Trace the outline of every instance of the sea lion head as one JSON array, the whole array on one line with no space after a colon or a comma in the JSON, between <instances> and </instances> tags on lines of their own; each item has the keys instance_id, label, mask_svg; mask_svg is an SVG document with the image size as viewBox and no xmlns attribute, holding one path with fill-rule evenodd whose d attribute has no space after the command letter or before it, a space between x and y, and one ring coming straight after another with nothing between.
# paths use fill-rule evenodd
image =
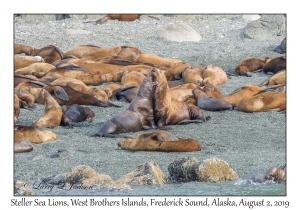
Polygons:
<instances>
[{"instance_id":1,"label":"sea lion head","mask_svg":"<svg viewBox=\"0 0 300 210\"><path fill-rule=\"evenodd\" d=\"M283 170L278 167L272 166L274 167L269 168L266 174L265 178L268 180L281 181L285 181L286 177L285 176L285 170Z\"/></svg>"}]
</instances>

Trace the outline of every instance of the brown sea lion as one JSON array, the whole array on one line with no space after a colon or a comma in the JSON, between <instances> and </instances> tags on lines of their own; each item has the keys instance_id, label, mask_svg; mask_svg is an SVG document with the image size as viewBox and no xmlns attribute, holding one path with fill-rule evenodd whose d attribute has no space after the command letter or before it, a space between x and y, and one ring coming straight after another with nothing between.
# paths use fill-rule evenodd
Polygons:
<instances>
[{"instance_id":1,"label":"brown sea lion","mask_svg":"<svg viewBox=\"0 0 300 210\"><path fill-rule=\"evenodd\" d=\"M223 97L222 96L222 100L226 101L227 102L233 106L236 107L237 103L242 99L245 98L249 98L253 96L255 94L264 89L254 84L249 84L244 86L243 86L236 89L230 94Z\"/></svg>"},{"instance_id":2,"label":"brown sea lion","mask_svg":"<svg viewBox=\"0 0 300 210\"><path fill-rule=\"evenodd\" d=\"M233 108L233 106L227 102L221 99L217 99L209 96L204 93L203 91L195 89L195 90L192 91L195 98L196 98L197 102L197 106L201 109L203 109L209 111L215 111L232 110Z\"/></svg>"},{"instance_id":3,"label":"brown sea lion","mask_svg":"<svg viewBox=\"0 0 300 210\"><path fill-rule=\"evenodd\" d=\"M281 54L286 53L286 36L282 41L280 45L275 48L274 51L280 53Z\"/></svg>"},{"instance_id":4,"label":"brown sea lion","mask_svg":"<svg viewBox=\"0 0 300 210\"><path fill-rule=\"evenodd\" d=\"M35 56L39 56L43 58L45 62L50 64L57 60L59 60L63 58L64 57L63 53L58 47L51 45L38 49L31 47L27 45L21 44L15 44L15 52L21 53L25 53L26 55Z\"/></svg>"},{"instance_id":5,"label":"brown sea lion","mask_svg":"<svg viewBox=\"0 0 300 210\"><path fill-rule=\"evenodd\" d=\"M73 126L81 127L83 125L78 122L89 121L90 123L93 119L95 115L95 113L88 107L81 106L76 104L69 106L67 106L63 105L62 108L63 112L63 116L61 121L61 125L66 126L72 127Z\"/></svg>"},{"instance_id":6,"label":"brown sea lion","mask_svg":"<svg viewBox=\"0 0 300 210\"><path fill-rule=\"evenodd\" d=\"M18 120L18 118L20 111L21 101L15 93L14 95L14 122L15 124Z\"/></svg>"},{"instance_id":7,"label":"brown sea lion","mask_svg":"<svg viewBox=\"0 0 300 210\"><path fill-rule=\"evenodd\" d=\"M178 138L169 133L165 131L155 131L157 132L149 133L144 133L140 134L137 138L127 138L123 139L119 142L118 143L118 147L119 147L123 149L135 151L150 151L173 152L187 152L200 151L201 149L199 142L193 139L188 139Z\"/></svg>"},{"instance_id":8,"label":"brown sea lion","mask_svg":"<svg viewBox=\"0 0 300 210\"><path fill-rule=\"evenodd\" d=\"M117 55L121 50L121 46L116 46L109 48L103 48L93 45L78 45L69 50L64 52L64 56L72 55L80 59L85 60L93 60L106 57L113 56Z\"/></svg>"},{"instance_id":9,"label":"brown sea lion","mask_svg":"<svg viewBox=\"0 0 300 210\"><path fill-rule=\"evenodd\" d=\"M33 122L33 126L36 128L44 127L48 127L53 128L60 125L61 120L63 115L62 110L60 106L57 102L50 94L48 91L42 88L39 92L39 93L35 95L36 101L39 101L40 103L44 103L45 107L44 111L44 115Z\"/></svg>"},{"instance_id":10,"label":"brown sea lion","mask_svg":"<svg viewBox=\"0 0 300 210\"><path fill-rule=\"evenodd\" d=\"M119 99L124 98L130 103L134 99L138 92L139 88L140 87L134 86L126 86L128 87L123 87L119 89L115 92L114 93L111 97L113 100L121 100Z\"/></svg>"},{"instance_id":11,"label":"brown sea lion","mask_svg":"<svg viewBox=\"0 0 300 210\"><path fill-rule=\"evenodd\" d=\"M181 77L185 83L191 83L201 86L203 82L203 78L202 73L204 70L204 68L200 67L192 66L188 66L190 67L185 68L183 72L179 74L177 78L179 78Z\"/></svg>"},{"instance_id":12,"label":"brown sea lion","mask_svg":"<svg viewBox=\"0 0 300 210\"><path fill-rule=\"evenodd\" d=\"M22 68L30 66L31 64L38 63L44 63L44 61L42 57L40 56L15 56L14 59L14 71L15 71Z\"/></svg>"},{"instance_id":13,"label":"brown sea lion","mask_svg":"<svg viewBox=\"0 0 300 210\"><path fill-rule=\"evenodd\" d=\"M142 73L137 71L128 71L124 72L121 80L121 84L125 87L130 86L134 86L139 87L142 82L146 76ZM146 71L147 73L149 72L147 71Z\"/></svg>"},{"instance_id":14,"label":"brown sea lion","mask_svg":"<svg viewBox=\"0 0 300 210\"><path fill-rule=\"evenodd\" d=\"M283 167L283 169L279 167L273 166L269 168L265 176L266 179L268 180L272 180L276 182L282 182L286 181L286 166Z\"/></svg>"},{"instance_id":15,"label":"brown sea lion","mask_svg":"<svg viewBox=\"0 0 300 210\"><path fill-rule=\"evenodd\" d=\"M107 95L109 99L110 99L113 94L119 89L123 87L123 85L114 83L107 85L103 87L102 88L102 89Z\"/></svg>"},{"instance_id":16,"label":"brown sea lion","mask_svg":"<svg viewBox=\"0 0 300 210\"><path fill-rule=\"evenodd\" d=\"M214 85L212 90L212 88L209 88L205 86L204 85L201 89L205 94L209 96L217 99L221 99L223 97L223 93L217 88L218 87Z\"/></svg>"},{"instance_id":17,"label":"brown sea lion","mask_svg":"<svg viewBox=\"0 0 300 210\"><path fill-rule=\"evenodd\" d=\"M236 109L240 111L247 112L258 112L272 110L279 111L286 110L286 93L284 92L262 92L264 93L257 94L249 98L244 98L239 101L236 106Z\"/></svg>"},{"instance_id":18,"label":"brown sea lion","mask_svg":"<svg viewBox=\"0 0 300 210\"><path fill-rule=\"evenodd\" d=\"M103 88L90 87L81 81L76 79L64 77L57 79L50 83L49 85L64 86L69 87L77 91L88 94L93 96L97 99L99 100L106 101L108 100L108 96L106 92L103 89Z\"/></svg>"},{"instance_id":19,"label":"brown sea lion","mask_svg":"<svg viewBox=\"0 0 300 210\"><path fill-rule=\"evenodd\" d=\"M107 21L107 20L111 20L128 21L133 21L137 19L142 15L140 14L108 14L106 15L95 22L101 24Z\"/></svg>"},{"instance_id":20,"label":"brown sea lion","mask_svg":"<svg viewBox=\"0 0 300 210\"><path fill-rule=\"evenodd\" d=\"M33 150L33 148L31 144L25 140L20 141L22 142L14 142L14 153L22 153L29 152Z\"/></svg>"},{"instance_id":21,"label":"brown sea lion","mask_svg":"<svg viewBox=\"0 0 300 210\"><path fill-rule=\"evenodd\" d=\"M137 94L131 102L129 106L125 111L103 123L95 134L92 134L92 136L117 137L122 137L119 133L135 132L143 129L147 129L156 128L154 121L153 110L153 93L154 87L157 83L154 81L152 81L151 73L150 72L146 78L143 81L138 90ZM128 136L123 136L124 137Z\"/></svg>"},{"instance_id":22,"label":"brown sea lion","mask_svg":"<svg viewBox=\"0 0 300 210\"><path fill-rule=\"evenodd\" d=\"M29 75L30 75L34 72L40 72L45 73L49 71L50 70L55 68L56 67L48 63L34 63L30 65L22 68L20 68L14 71L14 74Z\"/></svg>"},{"instance_id":23,"label":"brown sea lion","mask_svg":"<svg viewBox=\"0 0 300 210\"><path fill-rule=\"evenodd\" d=\"M206 116L201 109L196 106L192 104L174 100L171 100L171 96L166 77L163 72L156 68L153 68L150 73L152 81L158 83L155 87L154 94L155 99L153 103L154 117L154 122L158 127L162 127L166 125L170 125L192 123L199 123L204 122L210 119L210 116Z\"/></svg>"},{"instance_id":24,"label":"brown sea lion","mask_svg":"<svg viewBox=\"0 0 300 210\"><path fill-rule=\"evenodd\" d=\"M211 64L207 66L206 66L204 70L202 72L203 80L202 85L213 90L214 86L216 86L224 84L227 82L227 75L225 71L221 68Z\"/></svg>"},{"instance_id":25,"label":"brown sea lion","mask_svg":"<svg viewBox=\"0 0 300 210\"><path fill-rule=\"evenodd\" d=\"M286 85L286 70L284 70L286 69L282 70L273 75L272 77L263 82L258 86L261 86L268 85L269 87L272 86L281 84Z\"/></svg>"},{"instance_id":26,"label":"brown sea lion","mask_svg":"<svg viewBox=\"0 0 300 210\"><path fill-rule=\"evenodd\" d=\"M243 61L238 64L235 68L235 73L239 75L252 76L251 73L263 68L262 67L265 65L265 64L268 59L268 57L264 59L266 60L262 60L255 58L251 58Z\"/></svg>"},{"instance_id":27,"label":"brown sea lion","mask_svg":"<svg viewBox=\"0 0 300 210\"><path fill-rule=\"evenodd\" d=\"M18 86L20 83L25 82L32 81L36 81L39 79L35 79L27 75L15 74L14 75L14 88Z\"/></svg>"},{"instance_id":28,"label":"brown sea lion","mask_svg":"<svg viewBox=\"0 0 300 210\"><path fill-rule=\"evenodd\" d=\"M263 66L262 71L267 74L275 74L280 71L286 69L286 56L279 56L281 57L277 57L272 59Z\"/></svg>"},{"instance_id":29,"label":"brown sea lion","mask_svg":"<svg viewBox=\"0 0 300 210\"><path fill-rule=\"evenodd\" d=\"M168 81L172 81L176 79L176 75L177 75L182 72L183 72L185 68L189 67L191 65L184 63L180 63L176 65L175 65L164 71L164 73Z\"/></svg>"},{"instance_id":30,"label":"brown sea lion","mask_svg":"<svg viewBox=\"0 0 300 210\"><path fill-rule=\"evenodd\" d=\"M21 125L16 125L14 129L14 142L20 142L23 140L28 140L33 143L43 143L49 141L55 140L57 137L57 135L51 131L46 130L40 131L34 127Z\"/></svg>"},{"instance_id":31,"label":"brown sea lion","mask_svg":"<svg viewBox=\"0 0 300 210\"><path fill-rule=\"evenodd\" d=\"M145 53L141 53L137 60L136 61L137 63L146 64L152 64L157 66L161 66L170 67L175 66L181 63L182 63L182 61L177 59L167 58L163 58L157 55L153 54Z\"/></svg>"},{"instance_id":32,"label":"brown sea lion","mask_svg":"<svg viewBox=\"0 0 300 210\"><path fill-rule=\"evenodd\" d=\"M190 96L193 96L193 92L192 94L193 89L187 88L180 88L176 87L174 88L170 88L170 93L172 101L173 100L181 101L185 101L186 98Z\"/></svg>"}]
</instances>

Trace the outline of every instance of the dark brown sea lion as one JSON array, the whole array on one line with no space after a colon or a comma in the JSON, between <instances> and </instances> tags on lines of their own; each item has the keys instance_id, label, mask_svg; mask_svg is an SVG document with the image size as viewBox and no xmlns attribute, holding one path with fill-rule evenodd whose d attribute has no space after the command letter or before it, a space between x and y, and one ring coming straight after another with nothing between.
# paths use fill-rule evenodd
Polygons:
<instances>
[{"instance_id":1,"label":"dark brown sea lion","mask_svg":"<svg viewBox=\"0 0 300 210\"><path fill-rule=\"evenodd\" d=\"M286 69L282 70L273 75L273 76L265 81L258 86L261 86L268 85L269 87L272 86L281 84L286 85L286 70L284 70Z\"/></svg>"},{"instance_id":2,"label":"dark brown sea lion","mask_svg":"<svg viewBox=\"0 0 300 210\"><path fill-rule=\"evenodd\" d=\"M279 56L281 57L277 57L272 59L263 66L262 71L267 74L275 74L280 71L286 69L286 56Z\"/></svg>"},{"instance_id":3,"label":"dark brown sea lion","mask_svg":"<svg viewBox=\"0 0 300 210\"><path fill-rule=\"evenodd\" d=\"M24 140L20 142L14 142L14 153L22 153L29 152L33 150L33 148L31 144L25 140Z\"/></svg>"},{"instance_id":4,"label":"dark brown sea lion","mask_svg":"<svg viewBox=\"0 0 300 210\"><path fill-rule=\"evenodd\" d=\"M23 140L28 140L33 143L43 143L49 141L55 140L57 137L57 136L54 132L46 130L40 131L34 127L21 125L16 125L14 129L14 142L20 142Z\"/></svg>"},{"instance_id":5,"label":"dark brown sea lion","mask_svg":"<svg viewBox=\"0 0 300 210\"><path fill-rule=\"evenodd\" d=\"M50 94L47 90L43 89L41 89L38 94L35 95L35 99L41 103L43 103L45 106L44 111L44 115L33 122L33 124L32 124L35 128L46 127L55 128L53 127L59 126L63 115L62 110L60 106L57 102Z\"/></svg>"},{"instance_id":6,"label":"dark brown sea lion","mask_svg":"<svg viewBox=\"0 0 300 210\"><path fill-rule=\"evenodd\" d=\"M233 108L233 106L227 102L221 99L217 99L212 97L210 97L203 92L199 90L195 89L196 90L193 90L194 97L196 98L197 102L197 106L201 109L203 109L209 111L215 111L232 110Z\"/></svg>"},{"instance_id":7,"label":"dark brown sea lion","mask_svg":"<svg viewBox=\"0 0 300 210\"><path fill-rule=\"evenodd\" d=\"M235 68L235 73L239 75L252 76L251 73L263 68L262 67L265 65L265 64L268 59L269 58L265 58L265 60L261 60L256 58L251 58L246 60L245 60L239 63Z\"/></svg>"},{"instance_id":8,"label":"dark brown sea lion","mask_svg":"<svg viewBox=\"0 0 300 210\"><path fill-rule=\"evenodd\" d=\"M63 112L63 116L61 121L61 125L66 126L72 127L73 126L77 126L79 127L83 125L78 122L89 121L90 123L93 119L95 115L95 114L89 107L85 107L75 104L74 105L68 106L63 105L62 108Z\"/></svg>"},{"instance_id":9,"label":"dark brown sea lion","mask_svg":"<svg viewBox=\"0 0 300 210\"><path fill-rule=\"evenodd\" d=\"M171 99L170 88L169 90L168 83L166 77L163 72L156 68L153 68L150 73L151 79L152 81L158 83L155 87L154 94L155 99L153 103L154 117L154 122L158 127L162 127L166 125L170 125L192 123L199 123L204 122L210 119L210 116L206 116L201 109L196 106L192 104L174 100Z\"/></svg>"},{"instance_id":10,"label":"dark brown sea lion","mask_svg":"<svg viewBox=\"0 0 300 210\"><path fill-rule=\"evenodd\" d=\"M40 56L15 56L14 59L14 71L15 71L22 68L30 66L31 64L38 63L44 63L44 61L42 57Z\"/></svg>"},{"instance_id":11,"label":"dark brown sea lion","mask_svg":"<svg viewBox=\"0 0 300 210\"><path fill-rule=\"evenodd\" d=\"M165 131L155 131L157 132L149 133L144 133L140 134L137 138L127 138L123 139L118 143L118 147L122 148L123 149L135 151L150 151L173 152L187 152L200 151L201 149L199 142L193 139L188 139L178 138L169 133Z\"/></svg>"},{"instance_id":12,"label":"dark brown sea lion","mask_svg":"<svg viewBox=\"0 0 300 210\"><path fill-rule=\"evenodd\" d=\"M264 89L254 84L249 84L244 86L243 86L236 89L230 94L223 97L222 96L222 100L226 101L227 102L233 106L236 107L237 103L242 99L245 98L249 98L251 97L260 91Z\"/></svg>"},{"instance_id":13,"label":"dark brown sea lion","mask_svg":"<svg viewBox=\"0 0 300 210\"><path fill-rule=\"evenodd\" d=\"M15 44L15 55L16 53L16 52L21 53L25 53L26 55L35 56L39 56L43 58L45 62L50 64L57 60L59 60L63 58L64 57L63 53L58 47L51 45L38 49L31 47L27 45L21 44Z\"/></svg>"},{"instance_id":14,"label":"dark brown sea lion","mask_svg":"<svg viewBox=\"0 0 300 210\"><path fill-rule=\"evenodd\" d=\"M137 19L142 15L140 14L108 14L106 15L95 22L101 24L107 21L107 20L111 20L128 21L133 21Z\"/></svg>"},{"instance_id":15,"label":"dark brown sea lion","mask_svg":"<svg viewBox=\"0 0 300 210\"><path fill-rule=\"evenodd\" d=\"M240 111L247 112L258 112L272 110L279 111L286 110L286 92L262 92L264 93L257 94L249 98L244 98L239 101L236 106L236 109Z\"/></svg>"},{"instance_id":16,"label":"dark brown sea lion","mask_svg":"<svg viewBox=\"0 0 300 210\"><path fill-rule=\"evenodd\" d=\"M134 132L139 131L143 129L147 129L156 128L154 121L153 110L153 93L154 87L157 83L153 81L150 72L147 77L143 81L138 90L137 94L131 102L129 106L125 111L103 123L97 132L91 136L118 137L125 137L127 136L117 135L121 133Z\"/></svg>"},{"instance_id":17,"label":"dark brown sea lion","mask_svg":"<svg viewBox=\"0 0 300 210\"><path fill-rule=\"evenodd\" d=\"M14 88L18 86L20 83L25 82L32 81L36 81L39 79L35 79L27 75L15 74L14 75Z\"/></svg>"},{"instance_id":18,"label":"dark brown sea lion","mask_svg":"<svg viewBox=\"0 0 300 210\"><path fill-rule=\"evenodd\" d=\"M275 48L274 51L280 53L281 54L286 53L286 36L282 41L280 45Z\"/></svg>"},{"instance_id":19,"label":"dark brown sea lion","mask_svg":"<svg viewBox=\"0 0 300 210\"><path fill-rule=\"evenodd\" d=\"M215 85L216 86L224 84L227 82L227 75L225 71L221 68L211 64L207 66L206 66L204 70L202 71L203 81L202 85L207 87L208 88L213 89Z\"/></svg>"}]
</instances>

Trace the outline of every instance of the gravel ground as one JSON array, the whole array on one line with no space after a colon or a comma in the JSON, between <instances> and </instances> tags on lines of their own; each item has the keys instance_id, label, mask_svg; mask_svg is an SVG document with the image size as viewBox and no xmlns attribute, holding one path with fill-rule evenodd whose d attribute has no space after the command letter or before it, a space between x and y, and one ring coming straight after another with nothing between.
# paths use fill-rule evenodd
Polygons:
<instances>
[{"instance_id":1,"label":"gravel ground","mask_svg":"<svg viewBox=\"0 0 300 210\"><path fill-rule=\"evenodd\" d=\"M33 144L34 150L28 153L14 155L14 179L31 183L45 177L69 171L76 166L82 164L91 166L97 172L111 176L114 180L125 174L134 170L137 166L152 161L156 161L166 176L168 176L168 166L171 162L186 157L195 157L200 160L216 157L229 163L239 176L244 178L254 174L264 173L271 165L281 166L286 162L286 111L280 112L271 111L255 113L244 113L236 110L221 112L215 112L203 111L211 116L211 120L205 123L173 126L175 127L169 132L183 138L193 138L199 141L202 147L202 151L190 153L134 152L118 149L117 144L121 139L89 137L91 133L95 132L103 122L120 113L128 107L128 102L122 100L115 103L123 107L115 108L90 107L96 114L94 121L87 127L68 129L64 127L57 127L51 130L57 134L56 141L40 144ZM130 45L139 48L142 52L151 53L167 58L175 58L196 66L205 66L209 64L213 64L222 68L227 72L233 74L235 66L240 62L250 57L263 59L268 56L273 58L281 55L271 50L282 42L283 36L271 37L267 40L257 40L243 38L243 30L250 21L242 19L240 15L178 15L171 16L153 15L161 20L156 20L143 15L140 19L132 22L109 21L104 24L82 23L88 19L95 19L102 16L93 16L79 15L69 19L57 21L37 21L33 19L27 22L19 16L15 20L15 43L20 43L39 48L52 44L65 51L81 44L91 44L103 47L111 47L117 45ZM172 23L183 23L189 25L201 35L202 39L198 42L172 42L157 36L155 32L159 29L165 28ZM224 95L230 94L235 88L248 84L259 84L270 76L263 73L255 73L252 77L232 76L227 83L218 87ZM30 125L34 120L43 115L44 105L37 104L37 109L33 111L21 109L18 124ZM88 34L65 34L66 29L86 30ZM143 131L129 134L136 137Z\"/></svg>"}]
</instances>

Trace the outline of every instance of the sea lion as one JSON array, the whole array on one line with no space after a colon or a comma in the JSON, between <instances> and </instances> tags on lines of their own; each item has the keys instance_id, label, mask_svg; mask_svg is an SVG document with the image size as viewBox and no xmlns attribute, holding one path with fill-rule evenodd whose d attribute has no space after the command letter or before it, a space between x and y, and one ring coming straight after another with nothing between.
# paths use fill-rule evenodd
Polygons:
<instances>
[{"instance_id":1,"label":"sea lion","mask_svg":"<svg viewBox=\"0 0 300 210\"><path fill-rule=\"evenodd\" d=\"M204 68L200 67L192 66L188 66L190 67L185 68L183 72L178 75L176 79L181 78L182 78L185 83L191 83L201 86L203 82L203 78L202 73L204 70Z\"/></svg>"},{"instance_id":2,"label":"sea lion","mask_svg":"<svg viewBox=\"0 0 300 210\"><path fill-rule=\"evenodd\" d=\"M20 68L14 71L14 74L29 75L30 75L34 72L40 72L45 73L49 71L50 70L55 68L56 67L48 63L34 63L30 65L22 68Z\"/></svg>"},{"instance_id":3,"label":"sea lion","mask_svg":"<svg viewBox=\"0 0 300 210\"><path fill-rule=\"evenodd\" d=\"M143 81L139 88L137 93L127 109L123 112L116 116L103 123L95 134L92 134L92 136L117 137L123 137L119 133L134 132L139 131L143 129L147 129L156 128L154 121L153 110L153 93L154 87L157 83L154 81L152 81L151 73L150 72L146 78ZM128 136L123 136L124 137Z\"/></svg>"},{"instance_id":4,"label":"sea lion","mask_svg":"<svg viewBox=\"0 0 300 210\"><path fill-rule=\"evenodd\" d=\"M240 111L247 112L258 112L272 110L279 111L286 110L286 93L284 92L271 92L267 91L269 92L265 92L258 94L257 94L249 98L244 98L239 101L236 106L236 109Z\"/></svg>"},{"instance_id":5,"label":"sea lion","mask_svg":"<svg viewBox=\"0 0 300 210\"><path fill-rule=\"evenodd\" d=\"M20 83L25 82L32 81L36 81L39 79L35 79L27 75L18 74L14 74L14 88L18 86Z\"/></svg>"},{"instance_id":6,"label":"sea lion","mask_svg":"<svg viewBox=\"0 0 300 210\"><path fill-rule=\"evenodd\" d=\"M14 122L15 124L18 120L18 118L20 111L21 101L15 93L14 95Z\"/></svg>"},{"instance_id":7,"label":"sea lion","mask_svg":"<svg viewBox=\"0 0 300 210\"><path fill-rule=\"evenodd\" d=\"M50 64L57 60L59 60L63 58L64 57L63 53L58 47L51 45L38 49L31 47L27 45L21 44L15 44L15 55L16 53L16 52L21 53L25 53L25 55L35 56L39 56L43 58L45 62Z\"/></svg>"},{"instance_id":8,"label":"sea lion","mask_svg":"<svg viewBox=\"0 0 300 210\"><path fill-rule=\"evenodd\" d=\"M49 85L64 86L69 87L77 91L88 94L93 96L97 99L101 101L108 101L108 97L107 93L103 90L103 88L90 87L81 81L73 78L62 77L62 78L57 79L50 83Z\"/></svg>"},{"instance_id":9,"label":"sea lion","mask_svg":"<svg viewBox=\"0 0 300 210\"><path fill-rule=\"evenodd\" d=\"M183 72L185 68L189 67L191 65L184 63L179 63L176 65L174 65L168 69L164 71L164 73L168 81L172 81L176 79L176 75L180 74L179 73Z\"/></svg>"},{"instance_id":10,"label":"sea lion","mask_svg":"<svg viewBox=\"0 0 300 210\"><path fill-rule=\"evenodd\" d=\"M62 110L60 106L55 99L51 96L49 92L43 88L39 91L39 93L35 95L36 101L38 101L45 104L44 115L36 120L34 121L32 125L36 128L44 127L48 127L53 128L60 125L61 120L63 115Z\"/></svg>"},{"instance_id":11,"label":"sea lion","mask_svg":"<svg viewBox=\"0 0 300 210\"><path fill-rule=\"evenodd\" d=\"M286 36L282 41L280 45L275 48L274 51L280 53L281 54L286 53Z\"/></svg>"},{"instance_id":12,"label":"sea lion","mask_svg":"<svg viewBox=\"0 0 300 210\"><path fill-rule=\"evenodd\" d=\"M212 97L210 97L203 92L199 90L196 89L192 91L195 98L196 98L197 102L197 106L201 109L203 109L209 111L215 111L232 110L233 108L233 106L227 102L221 99L217 99Z\"/></svg>"},{"instance_id":13,"label":"sea lion","mask_svg":"<svg viewBox=\"0 0 300 210\"><path fill-rule=\"evenodd\" d=\"M171 68L169 67L175 66L181 63L182 63L182 61L177 59L167 58L163 58L157 55L153 54L145 53L141 53L136 62L142 64L150 64L163 67L163 66L167 67Z\"/></svg>"},{"instance_id":14,"label":"sea lion","mask_svg":"<svg viewBox=\"0 0 300 210\"><path fill-rule=\"evenodd\" d=\"M85 107L75 104L74 105L68 106L63 105L62 108L63 112L63 116L61 121L61 125L66 126L72 127L73 126L77 126L79 127L83 125L78 122L87 121L91 122L93 119L95 115L95 114L89 107Z\"/></svg>"},{"instance_id":15,"label":"sea lion","mask_svg":"<svg viewBox=\"0 0 300 210\"><path fill-rule=\"evenodd\" d=\"M134 86L139 87L142 82L146 76L142 73L137 71L127 71L125 72L124 72L122 77L121 80L121 84L125 87L130 86ZM147 73L149 72L147 71L146 71Z\"/></svg>"},{"instance_id":16,"label":"sea lion","mask_svg":"<svg viewBox=\"0 0 300 210\"><path fill-rule=\"evenodd\" d=\"M14 56L14 71L15 71L22 68L27 67L34 63L44 63L44 61L42 57L40 56Z\"/></svg>"},{"instance_id":17,"label":"sea lion","mask_svg":"<svg viewBox=\"0 0 300 210\"><path fill-rule=\"evenodd\" d=\"M286 85L286 70L284 70L286 69L282 70L273 75L272 77L266 80L259 85L260 86L268 85L269 87L272 86L281 84Z\"/></svg>"},{"instance_id":18,"label":"sea lion","mask_svg":"<svg viewBox=\"0 0 300 210\"><path fill-rule=\"evenodd\" d=\"M201 87L201 89L204 93L210 97L216 98L217 99L221 99L223 97L223 93L217 88L218 87L214 85L212 90L212 88L209 88L205 86Z\"/></svg>"},{"instance_id":19,"label":"sea lion","mask_svg":"<svg viewBox=\"0 0 300 210\"><path fill-rule=\"evenodd\" d=\"M23 140L28 140L33 143L43 143L49 141L55 140L57 137L57 136L54 132L46 130L40 131L34 127L21 125L16 125L14 129L14 142L20 142Z\"/></svg>"},{"instance_id":20,"label":"sea lion","mask_svg":"<svg viewBox=\"0 0 300 210\"><path fill-rule=\"evenodd\" d=\"M126 86L128 87L123 87L119 89L115 92L114 93L111 97L113 99L120 100L121 98L125 98L129 103L134 99L137 94L139 87L135 86Z\"/></svg>"},{"instance_id":21,"label":"sea lion","mask_svg":"<svg viewBox=\"0 0 300 210\"><path fill-rule=\"evenodd\" d=\"M72 55L80 59L87 60L92 60L105 57L113 56L119 54L117 53L121 51L121 46L117 46L109 48L103 48L93 45L77 45L71 49L63 52L65 58L65 56L67 56ZM89 55L92 57L85 59L83 59L84 56L88 56Z\"/></svg>"},{"instance_id":22,"label":"sea lion","mask_svg":"<svg viewBox=\"0 0 300 210\"><path fill-rule=\"evenodd\" d=\"M180 88L176 87L174 88L170 88L170 90L171 100L184 101L185 101L186 98L190 96L193 96L193 92L192 94L193 89L187 88Z\"/></svg>"},{"instance_id":23,"label":"sea lion","mask_svg":"<svg viewBox=\"0 0 300 210\"><path fill-rule=\"evenodd\" d=\"M256 71L260 69L264 66L266 62L269 58L267 57L263 60L255 58L251 58L243 61L238 64L235 68L235 73L239 75L252 76L251 73Z\"/></svg>"},{"instance_id":24,"label":"sea lion","mask_svg":"<svg viewBox=\"0 0 300 210\"><path fill-rule=\"evenodd\" d=\"M14 153L22 153L29 152L33 150L33 148L31 144L25 140L20 141L22 142L14 142Z\"/></svg>"},{"instance_id":25,"label":"sea lion","mask_svg":"<svg viewBox=\"0 0 300 210\"><path fill-rule=\"evenodd\" d=\"M189 139L178 138L169 133L165 131L155 131L157 132L148 133L144 133L140 134L137 138L127 138L123 139L119 142L118 143L118 147L122 148L123 149L135 151L150 151L173 152L187 152L200 151L201 149L199 142L193 139L187 138Z\"/></svg>"},{"instance_id":26,"label":"sea lion","mask_svg":"<svg viewBox=\"0 0 300 210\"><path fill-rule=\"evenodd\" d=\"M167 79L163 72L156 68L153 68L150 72L150 76L153 82L156 82L157 84L154 91L154 97L155 99L153 103L154 117L154 122L158 127L162 127L168 125L182 124L191 123L199 123L204 122L210 119L210 116L206 116L201 109L196 106L192 104L174 100L171 100L170 88L169 90Z\"/></svg>"},{"instance_id":27,"label":"sea lion","mask_svg":"<svg viewBox=\"0 0 300 210\"><path fill-rule=\"evenodd\" d=\"M277 57L272 59L263 66L262 71L267 74L275 74L280 71L286 69L286 56L279 56L281 57Z\"/></svg>"},{"instance_id":28,"label":"sea lion","mask_svg":"<svg viewBox=\"0 0 300 210\"><path fill-rule=\"evenodd\" d=\"M137 19L142 15L140 14L108 14L104 16L96 21L97 24L101 24L107 21L107 20L111 20L126 21L133 21Z\"/></svg>"},{"instance_id":29,"label":"sea lion","mask_svg":"<svg viewBox=\"0 0 300 210\"><path fill-rule=\"evenodd\" d=\"M110 100L111 98L111 96L115 94L114 93L118 90L123 87L123 85L114 83L107 85L103 87L102 88L102 89L107 95Z\"/></svg>"},{"instance_id":30,"label":"sea lion","mask_svg":"<svg viewBox=\"0 0 300 210\"><path fill-rule=\"evenodd\" d=\"M254 84L249 84L244 86L243 86L236 89L230 94L223 97L222 96L222 100L226 101L227 102L233 106L236 107L237 103L242 99L245 98L249 98L253 96L255 94L264 89Z\"/></svg>"},{"instance_id":31,"label":"sea lion","mask_svg":"<svg viewBox=\"0 0 300 210\"><path fill-rule=\"evenodd\" d=\"M273 166L269 168L265 176L266 179L268 180L272 180L276 182L282 182L286 181L286 168L284 165L283 169L279 167Z\"/></svg>"},{"instance_id":32,"label":"sea lion","mask_svg":"<svg viewBox=\"0 0 300 210\"><path fill-rule=\"evenodd\" d=\"M227 82L227 75L225 71L221 68L210 64L209 66L208 64L202 72L203 79L202 86L205 86L213 90L214 86L216 86L224 84Z\"/></svg>"}]
</instances>

